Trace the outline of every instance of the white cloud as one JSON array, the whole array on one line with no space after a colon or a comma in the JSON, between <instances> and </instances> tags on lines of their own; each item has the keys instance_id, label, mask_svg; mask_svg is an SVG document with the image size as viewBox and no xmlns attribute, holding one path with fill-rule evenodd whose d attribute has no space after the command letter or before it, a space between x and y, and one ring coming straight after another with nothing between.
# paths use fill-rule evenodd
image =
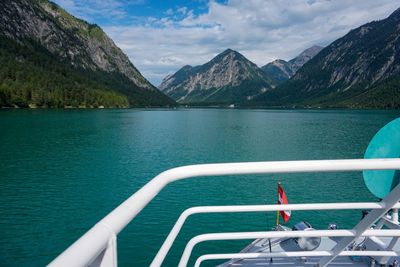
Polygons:
<instances>
[{"instance_id":1,"label":"white cloud","mask_svg":"<svg viewBox=\"0 0 400 267\"><path fill-rule=\"evenodd\" d=\"M186 14L188 11L187 7L181 7L177 9L177 12L184 14Z\"/></svg>"},{"instance_id":2,"label":"white cloud","mask_svg":"<svg viewBox=\"0 0 400 267\"><path fill-rule=\"evenodd\" d=\"M167 9L164 13L165 15L170 16L174 14L174 10L171 8Z\"/></svg>"},{"instance_id":3,"label":"white cloud","mask_svg":"<svg viewBox=\"0 0 400 267\"><path fill-rule=\"evenodd\" d=\"M246 1L236 0L230 0L223 4L212 1L208 2L208 8L201 15L194 15L194 11L184 7L166 10L163 18L143 18L134 22L130 25L102 27L111 37L128 55L144 76L157 86L163 77L178 70L182 66L188 64L193 65L202 64L227 48L231 48L240 52L258 65L263 65L277 58L290 59L306 48L316 44L321 45L326 45L345 34L351 29L370 21L385 18L399 6L394 0L334 0L250 0ZM121 6L117 4L120 0L114 3L114 11L119 12ZM72 0L58 0L67 4ZM100 2L114 2L110 0L101 0Z\"/></svg>"}]
</instances>

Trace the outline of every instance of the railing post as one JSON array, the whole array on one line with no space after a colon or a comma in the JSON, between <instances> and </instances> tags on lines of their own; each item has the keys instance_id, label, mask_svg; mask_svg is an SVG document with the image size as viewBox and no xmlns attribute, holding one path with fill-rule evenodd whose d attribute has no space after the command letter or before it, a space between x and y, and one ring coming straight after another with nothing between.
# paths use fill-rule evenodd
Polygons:
<instances>
[{"instance_id":1,"label":"railing post","mask_svg":"<svg viewBox=\"0 0 400 267\"><path fill-rule=\"evenodd\" d=\"M356 233L354 237L343 237L338 243L332 250L332 256L326 257L321 259L319 263L319 267L325 267L330 263L347 247L355 240L361 236L364 232L370 228L372 224L387 213L400 199L400 183L380 202L385 206L381 209L373 210L353 228Z\"/></svg>"},{"instance_id":2,"label":"railing post","mask_svg":"<svg viewBox=\"0 0 400 267\"><path fill-rule=\"evenodd\" d=\"M392 218L391 218L393 223L398 224L399 224L399 214L398 214L399 212L397 208L395 210L394 208L392 214Z\"/></svg>"},{"instance_id":3,"label":"railing post","mask_svg":"<svg viewBox=\"0 0 400 267\"><path fill-rule=\"evenodd\" d=\"M117 248L116 235L114 234L109 241L106 248L105 248L103 252L99 254L95 260L88 266L90 267L116 267L118 266L117 261Z\"/></svg>"},{"instance_id":4,"label":"railing post","mask_svg":"<svg viewBox=\"0 0 400 267\"><path fill-rule=\"evenodd\" d=\"M395 246L399 239L398 237L393 237L393 238L387 247L386 250L389 251L393 250L394 246ZM378 261L382 266L382 264L386 265L390 259L390 257L383 257Z\"/></svg>"}]
</instances>

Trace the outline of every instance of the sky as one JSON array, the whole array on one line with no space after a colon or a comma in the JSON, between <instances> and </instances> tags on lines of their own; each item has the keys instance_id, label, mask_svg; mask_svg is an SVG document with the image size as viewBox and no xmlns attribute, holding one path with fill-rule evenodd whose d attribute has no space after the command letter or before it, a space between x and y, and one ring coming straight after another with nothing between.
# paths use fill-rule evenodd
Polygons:
<instances>
[{"instance_id":1,"label":"sky","mask_svg":"<svg viewBox=\"0 0 400 267\"><path fill-rule=\"evenodd\" d=\"M170 0L53 0L58 4L72 14L89 22L98 24L128 56L132 62L149 81L158 86L166 75L174 73L185 65L199 65L205 63L224 50L230 48L239 52L259 66L264 65L276 59L290 60L305 49L314 45L325 46L357 27L368 22L385 18L400 6L400 3L394 0L225 0L221 1L211 0L174 1Z\"/></svg>"}]
</instances>

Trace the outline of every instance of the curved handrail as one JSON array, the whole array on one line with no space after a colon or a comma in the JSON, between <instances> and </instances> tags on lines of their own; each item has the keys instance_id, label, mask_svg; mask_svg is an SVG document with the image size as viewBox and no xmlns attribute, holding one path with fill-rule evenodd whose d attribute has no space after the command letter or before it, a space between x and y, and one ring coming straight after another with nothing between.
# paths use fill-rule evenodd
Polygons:
<instances>
[{"instance_id":1,"label":"curved handrail","mask_svg":"<svg viewBox=\"0 0 400 267\"><path fill-rule=\"evenodd\" d=\"M174 181L187 178L205 176L239 175L244 174L288 173L309 172L359 171L364 170L395 170L400 169L400 159L351 159L347 160L321 160L299 161L254 162L242 163L203 164L180 167L168 170L158 175L140 189L111 212L50 263L49 266L84 266L89 264L106 248L108 241L113 235L117 235L165 186Z\"/></svg>"}]
</instances>

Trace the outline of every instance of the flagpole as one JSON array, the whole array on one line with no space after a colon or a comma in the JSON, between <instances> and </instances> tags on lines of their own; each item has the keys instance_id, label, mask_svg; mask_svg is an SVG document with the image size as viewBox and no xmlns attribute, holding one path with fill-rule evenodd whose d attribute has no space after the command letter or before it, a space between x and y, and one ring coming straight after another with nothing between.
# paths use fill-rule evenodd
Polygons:
<instances>
[{"instance_id":1,"label":"flagpole","mask_svg":"<svg viewBox=\"0 0 400 267\"><path fill-rule=\"evenodd\" d=\"M276 214L276 226L280 225L279 224L279 212L277 209ZM277 194L278 192L277 197L277 202L279 205L279 187L280 181L278 181L278 190Z\"/></svg>"}]
</instances>

